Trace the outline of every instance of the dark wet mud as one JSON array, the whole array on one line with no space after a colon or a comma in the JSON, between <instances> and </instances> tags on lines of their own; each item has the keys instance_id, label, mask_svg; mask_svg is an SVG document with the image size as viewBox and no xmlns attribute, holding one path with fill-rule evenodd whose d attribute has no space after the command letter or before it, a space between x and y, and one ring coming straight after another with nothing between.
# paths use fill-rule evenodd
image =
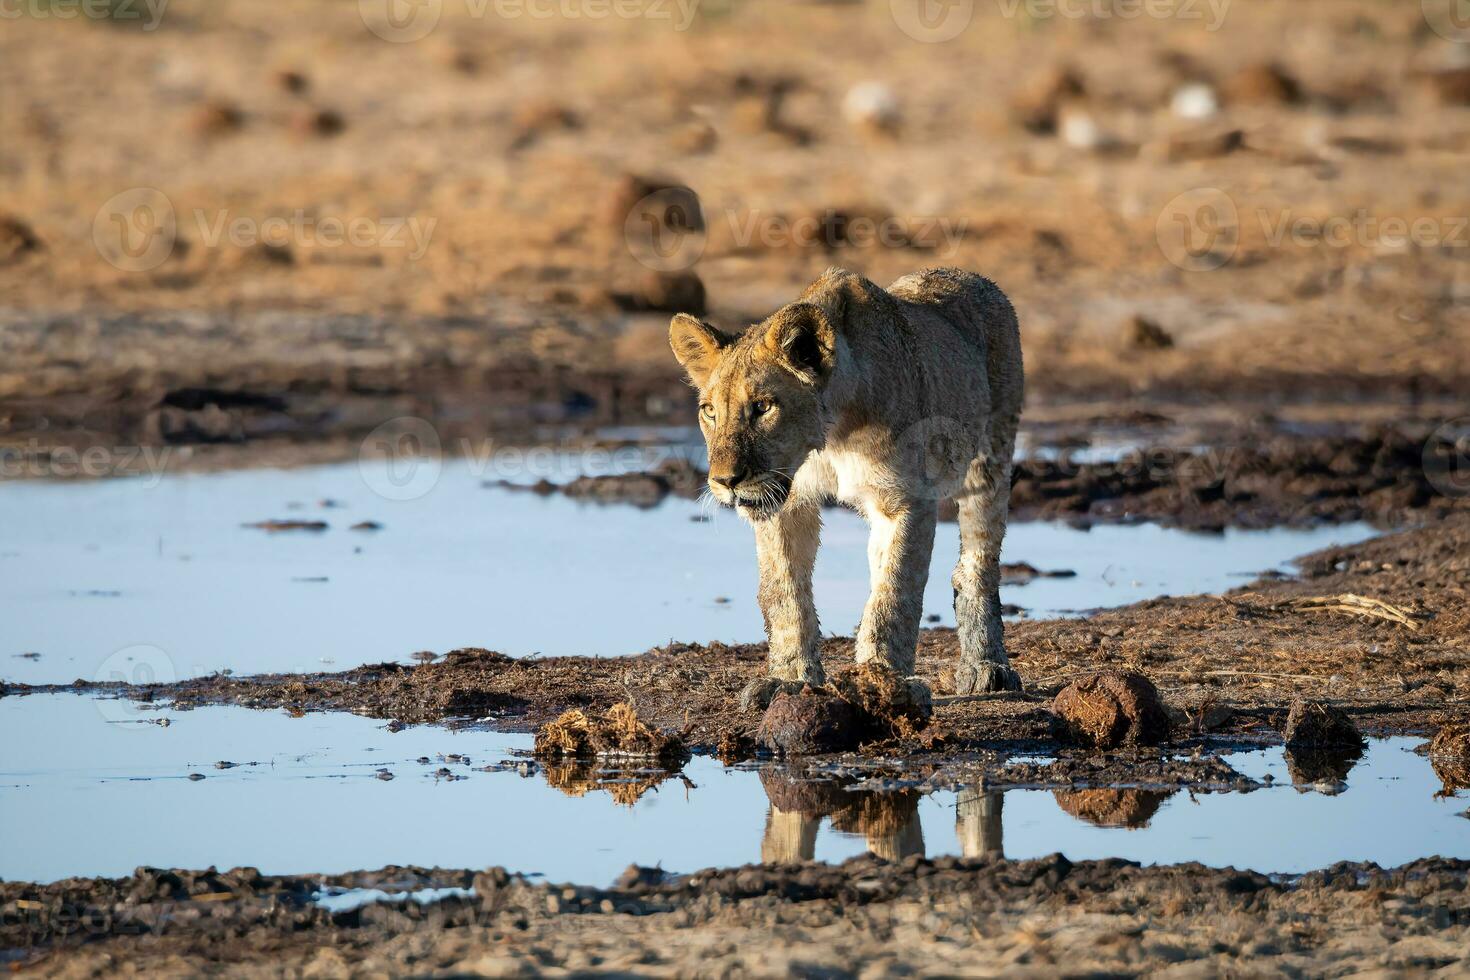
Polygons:
<instances>
[{"instance_id":1,"label":"dark wet mud","mask_svg":"<svg viewBox=\"0 0 1470 980\"><path fill-rule=\"evenodd\" d=\"M1454 471L1456 446L1422 428L1386 428L1363 435L1304 436L1268 428L1198 451L1163 447L1122 449L1114 459L1094 460L1068 451L1019 459L1013 471L1012 518L1085 522L1150 521L1197 530L1274 527L1364 521L1383 527L1436 519L1470 507L1463 496L1446 496L1439 490ZM704 473L695 464L682 460L646 473L587 476L560 485L546 480L522 489L598 502L654 506L668 496L697 497L704 488ZM941 504L942 519L955 520L955 504L948 499Z\"/></svg>"}]
</instances>

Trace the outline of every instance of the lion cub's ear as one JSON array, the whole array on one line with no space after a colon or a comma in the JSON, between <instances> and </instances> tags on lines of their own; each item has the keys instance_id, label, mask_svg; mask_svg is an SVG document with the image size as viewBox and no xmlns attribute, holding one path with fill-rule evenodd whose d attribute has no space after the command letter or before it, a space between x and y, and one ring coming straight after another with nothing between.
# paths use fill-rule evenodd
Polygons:
<instances>
[{"instance_id":1,"label":"lion cub's ear","mask_svg":"<svg viewBox=\"0 0 1470 980\"><path fill-rule=\"evenodd\" d=\"M681 313L673 317L670 326L670 343L676 358L696 386L703 387L718 361L721 351L732 342L732 338L712 326L688 314Z\"/></svg>"},{"instance_id":2,"label":"lion cub's ear","mask_svg":"<svg viewBox=\"0 0 1470 980\"><path fill-rule=\"evenodd\" d=\"M807 303L795 303L781 310L770 319L765 337L766 351L778 362L807 383L817 385L824 383L832 370L835 360L836 338L834 329L823 311L817 306Z\"/></svg>"}]
</instances>

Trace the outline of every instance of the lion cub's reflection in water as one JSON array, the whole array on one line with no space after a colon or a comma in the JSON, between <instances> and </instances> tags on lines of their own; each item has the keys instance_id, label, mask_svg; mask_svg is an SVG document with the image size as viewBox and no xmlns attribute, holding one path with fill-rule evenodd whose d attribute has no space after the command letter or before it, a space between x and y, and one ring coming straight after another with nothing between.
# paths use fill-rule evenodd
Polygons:
<instances>
[{"instance_id":1,"label":"lion cub's reflection in water","mask_svg":"<svg viewBox=\"0 0 1470 980\"><path fill-rule=\"evenodd\" d=\"M869 852L890 862L925 853L925 845L917 806L923 794L913 790L879 792L850 791L837 781L801 779L782 772L767 770L760 777L770 803L762 846L763 863L790 863L813 860L821 820L829 816L835 831L865 836ZM1003 801L1001 792L969 789L960 792L956 828L964 857L1003 857L1001 816Z\"/></svg>"}]
</instances>

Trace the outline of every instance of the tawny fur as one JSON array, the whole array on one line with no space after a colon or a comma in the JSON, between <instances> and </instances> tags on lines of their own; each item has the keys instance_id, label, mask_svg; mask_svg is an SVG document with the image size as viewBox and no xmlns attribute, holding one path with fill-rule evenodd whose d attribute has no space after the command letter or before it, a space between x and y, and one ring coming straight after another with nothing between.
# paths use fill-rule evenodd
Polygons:
<instances>
[{"instance_id":1,"label":"tawny fur","mask_svg":"<svg viewBox=\"0 0 1470 980\"><path fill-rule=\"evenodd\" d=\"M1019 688L1004 648L998 591L1000 549L1006 526L1011 465L1024 388L1019 330L1014 310L1001 290L982 276L943 267L902 277L886 290L843 269L829 270L794 302L736 337L682 314L671 323L670 343L700 394L700 421L709 452L711 494L736 508L754 527L760 570L759 600L769 639L769 677L747 688L746 699L762 705L783 687L824 681L811 577L819 539L821 506L831 498L858 509L870 523L871 592L856 637L857 661L874 660L906 676L912 675L939 501L951 495L958 500L962 550L953 578L961 652L954 679L957 693Z\"/></svg>"}]
</instances>

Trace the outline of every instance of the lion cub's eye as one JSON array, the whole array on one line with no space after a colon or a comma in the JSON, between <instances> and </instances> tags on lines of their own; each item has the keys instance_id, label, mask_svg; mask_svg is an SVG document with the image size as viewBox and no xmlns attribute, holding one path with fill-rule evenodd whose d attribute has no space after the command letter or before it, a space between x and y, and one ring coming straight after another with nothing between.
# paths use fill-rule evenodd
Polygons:
<instances>
[{"instance_id":1,"label":"lion cub's eye","mask_svg":"<svg viewBox=\"0 0 1470 980\"><path fill-rule=\"evenodd\" d=\"M699 410L702 417L710 422L714 421L715 415L714 405L708 403L704 403L699 406Z\"/></svg>"},{"instance_id":2,"label":"lion cub's eye","mask_svg":"<svg viewBox=\"0 0 1470 980\"><path fill-rule=\"evenodd\" d=\"M754 416L764 415L774 407L774 403L768 399L761 399L751 403L751 411Z\"/></svg>"}]
</instances>

